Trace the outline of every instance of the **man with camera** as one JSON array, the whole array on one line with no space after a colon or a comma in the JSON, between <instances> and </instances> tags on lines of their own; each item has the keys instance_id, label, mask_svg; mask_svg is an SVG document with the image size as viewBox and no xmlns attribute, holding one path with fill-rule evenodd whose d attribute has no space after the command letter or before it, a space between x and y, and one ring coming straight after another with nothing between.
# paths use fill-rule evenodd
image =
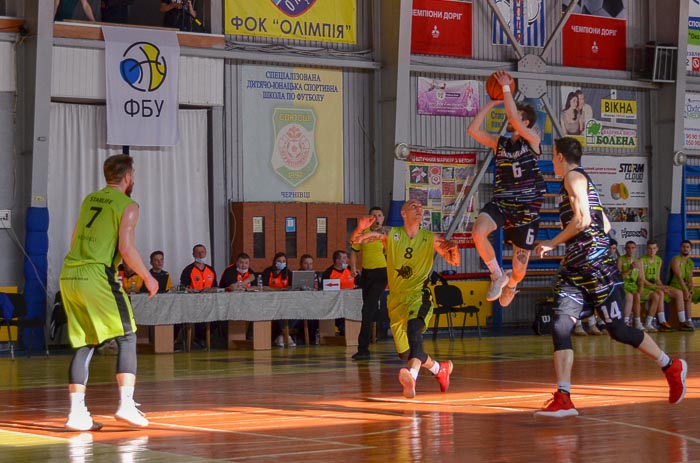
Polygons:
<instances>
[{"instance_id":1,"label":"man with camera","mask_svg":"<svg viewBox=\"0 0 700 463\"><path fill-rule=\"evenodd\" d=\"M192 4L192 0L161 0L160 12L164 14L164 26L166 27L178 29L182 31L196 31L201 30L202 24L197 18L197 13Z\"/></svg>"}]
</instances>

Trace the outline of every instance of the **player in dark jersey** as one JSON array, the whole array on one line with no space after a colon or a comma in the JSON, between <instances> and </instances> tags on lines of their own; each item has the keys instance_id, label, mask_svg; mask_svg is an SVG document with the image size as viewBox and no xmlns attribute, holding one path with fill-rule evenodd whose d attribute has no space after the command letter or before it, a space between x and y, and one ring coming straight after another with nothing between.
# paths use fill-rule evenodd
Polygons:
<instances>
[{"instance_id":1,"label":"player in dark jersey","mask_svg":"<svg viewBox=\"0 0 700 463\"><path fill-rule=\"evenodd\" d=\"M60 287L68 321L69 337L75 351L69 371L70 412L65 427L75 431L97 430L103 426L93 420L85 404L85 397L90 363L96 346L110 339L116 339L118 351L116 380L119 386L120 403L114 418L144 428L149 422L137 408L133 398L137 363L135 323L130 302L117 278L117 267L122 259L142 278L151 298L158 292L158 283L146 268L135 246L134 232L139 216L138 204L130 198L134 183L133 158L127 155L114 155L105 160L103 169L107 187L90 194L83 201L71 241L71 248L64 261L60 277Z\"/></svg>"},{"instance_id":2,"label":"player in dark jersey","mask_svg":"<svg viewBox=\"0 0 700 463\"><path fill-rule=\"evenodd\" d=\"M579 415L570 398L571 373L574 357L571 338L576 319L589 317L595 311L604 322L611 337L616 341L633 346L656 362L664 370L669 386L669 402L673 404L681 402L686 390L687 363L681 359L671 359L657 345L649 335L624 323L625 296L622 277L609 250L609 222L605 214L594 184L580 165L582 151L580 143L575 138L565 137L555 141L553 160L555 174L562 177L561 196L559 207L562 231L551 240L543 241L536 246L535 253L541 257L561 244L566 244L566 252L558 275L553 317L554 367L557 380L557 390L544 408L535 412L536 416L562 417Z\"/></svg>"},{"instance_id":3,"label":"player in dark jersey","mask_svg":"<svg viewBox=\"0 0 700 463\"><path fill-rule=\"evenodd\" d=\"M476 248L491 273L492 282L486 297L489 301L499 300L501 306L506 307L511 303L516 293L515 287L525 276L530 254L533 248L539 225L539 211L543 202L546 189L544 180L538 166L538 158L541 153L540 136L534 128L538 116L531 106L517 104L510 92L510 75L497 71L496 76L503 86L504 96L503 102L508 120L507 131L511 133L511 138L492 135L482 128L485 117L501 101L491 100L481 109L468 127L469 134L480 143L494 150L496 164L494 193L491 201L484 206L476 220L472 232ZM499 227L504 227L505 239L513 244L512 272L502 270L496 258L488 236Z\"/></svg>"}]
</instances>

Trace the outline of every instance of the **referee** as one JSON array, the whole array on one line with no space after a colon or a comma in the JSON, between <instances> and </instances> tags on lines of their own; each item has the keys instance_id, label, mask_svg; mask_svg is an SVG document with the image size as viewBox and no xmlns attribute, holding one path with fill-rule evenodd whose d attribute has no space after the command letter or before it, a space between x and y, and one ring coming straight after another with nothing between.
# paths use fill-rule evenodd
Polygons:
<instances>
[{"instance_id":1,"label":"referee","mask_svg":"<svg viewBox=\"0 0 700 463\"><path fill-rule=\"evenodd\" d=\"M361 327L358 339L358 351L351 357L357 361L370 359L369 345L371 340L372 330L372 324L380 311L379 301L387 285L387 266L384 245L380 240L368 243L353 245L351 250L350 261L352 271L357 273L357 254L361 252L362 262L362 271L360 275L360 284L363 295L362 318ZM384 215L381 207L372 207L368 213L376 219L370 228L360 231L364 234L372 231L376 231L383 227Z\"/></svg>"}]
</instances>

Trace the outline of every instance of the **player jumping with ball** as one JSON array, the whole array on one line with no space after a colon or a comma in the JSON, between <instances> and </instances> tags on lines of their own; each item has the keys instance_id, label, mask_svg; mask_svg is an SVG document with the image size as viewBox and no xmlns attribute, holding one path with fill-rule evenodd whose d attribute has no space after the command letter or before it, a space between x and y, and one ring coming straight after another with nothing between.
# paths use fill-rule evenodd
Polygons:
<instances>
[{"instance_id":1,"label":"player jumping with ball","mask_svg":"<svg viewBox=\"0 0 700 463\"><path fill-rule=\"evenodd\" d=\"M525 276L531 251L534 247L535 240L539 226L539 212L544 199L545 183L537 163L541 150L539 134L533 129L537 120L537 114L531 106L516 103L511 93L511 76L503 71L497 71L494 75L503 88L504 100L490 100L479 112L468 127L468 133L480 143L494 150L496 163L494 192L492 200L484 206L477 218L472 232L476 248L491 273L492 281L486 297L489 301L499 300L500 305L504 307L510 305L516 293L515 287ZM512 272L503 270L496 259L493 247L489 241L489 235L499 227L504 228L506 242L510 241L513 246ZM504 104L508 121L507 130L511 137L491 135L482 128L485 117L492 108L500 103Z\"/></svg>"}]
</instances>

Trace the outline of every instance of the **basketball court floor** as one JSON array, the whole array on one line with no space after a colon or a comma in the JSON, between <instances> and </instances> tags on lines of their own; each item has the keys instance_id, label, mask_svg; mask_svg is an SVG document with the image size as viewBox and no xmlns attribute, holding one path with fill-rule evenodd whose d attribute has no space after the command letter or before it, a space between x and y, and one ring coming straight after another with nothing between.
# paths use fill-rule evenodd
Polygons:
<instances>
[{"instance_id":1,"label":"basketball court floor","mask_svg":"<svg viewBox=\"0 0 700 463\"><path fill-rule=\"evenodd\" d=\"M574 338L576 353L572 396L581 416L562 419L536 419L532 415L554 392L550 337L531 336L495 337L432 340L426 335L426 350L439 360L452 359L455 365L450 390L443 395L431 374L421 371L415 399L403 399L396 375L402 364L396 357L391 340L374 345L372 361L357 363L349 359L354 349L335 346L303 346L262 352L224 351L139 355L139 373L135 398L151 423L147 429L134 429L114 420L118 396L113 377L116 356L94 356L86 403L96 419L105 425L101 431L88 433L68 432L63 427L68 408L66 385L70 355L0 358L0 462L168 462L433 462L700 462L700 334L688 333L652 334L669 355L685 357L689 366L688 391L682 404L668 405L665 377L654 363L635 351L603 337Z\"/></svg>"}]
</instances>

